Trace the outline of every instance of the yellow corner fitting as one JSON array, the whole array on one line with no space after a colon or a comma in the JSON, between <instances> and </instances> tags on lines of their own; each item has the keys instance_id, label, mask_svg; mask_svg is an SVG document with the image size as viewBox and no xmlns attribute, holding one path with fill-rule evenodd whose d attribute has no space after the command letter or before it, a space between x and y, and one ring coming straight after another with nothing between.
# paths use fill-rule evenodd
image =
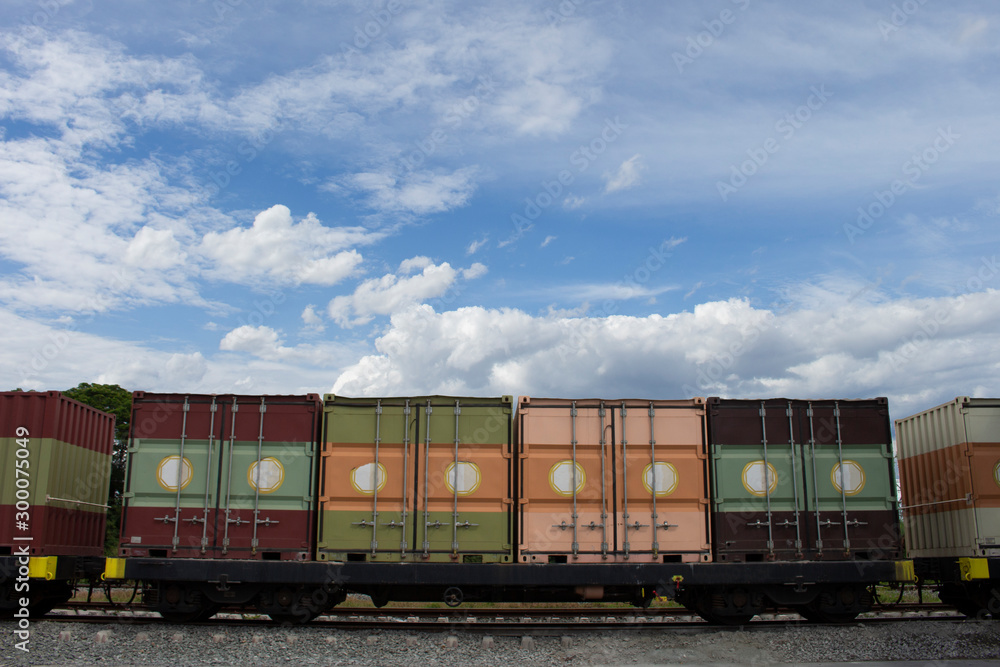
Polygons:
<instances>
[{"instance_id":1,"label":"yellow corner fitting","mask_svg":"<svg viewBox=\"0 0 1000 667\"><path fill-rule=\"evenodd\" d=\"M901 582L917 582L917 577L915 573L914 562L911 560L895 561L896 581Z\"/></svg>"},{"instance_id":2,"label":"yellow corner fitting","mask_svg":"<svg viewBox=\"0 0 1000 667\"><path fill-rule=\"evenodd\" d=\"M102 580L117 579L125 579L125 573L126 559L122 558L106 558L106 564L105 571L102 575Z\"/></svg>"},{"instance_id":3,"label":"yellow corner fitting","mask_svg":"<svg viewBox=\"0 0 1000 667\"><path fill-rule=\"evenodd\" d=\"M51 580L55 579L57 568L58 557L52 556L48 557L31 557L29 561L29 578Z\"/></svg>"},{"instance_id":4,"label":"yellow corner fitting","mask_svg":"<svg viewBox=\"0 0 1000 667\"><path fill-rule=\"evenodd\" d=\"M962 580L967 581L990 578L988 560L984 558L959 558L959 566Z\"/></svg>"}]
</instances>

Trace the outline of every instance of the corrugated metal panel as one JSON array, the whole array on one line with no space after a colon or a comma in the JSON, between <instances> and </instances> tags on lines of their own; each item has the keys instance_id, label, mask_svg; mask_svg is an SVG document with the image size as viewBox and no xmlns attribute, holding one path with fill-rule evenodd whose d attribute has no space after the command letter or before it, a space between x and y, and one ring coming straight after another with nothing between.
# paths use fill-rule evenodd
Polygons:
<instances>
[{"instance_id":1,"label":"corrugated metal panel","mask_svg":"<svg viewBox=\"0 0 1000 667\"><path fill-rule=\"evenodd\" d=\"M289 559L304 559L310 556L315 516L316 453L320 437L321 402L318 395L273 396L154 394L137 391L133 397L133 416L121 537L121 556Z\"/></svg>"},{"instance_id":2,"label":"corrugated metal panel","mask_svg":"<svg viewBox=\"0 0 1000 667\"><path fill-rule=\"evenodd\" d=\"M883 398L867 400L809 401L783 399L735 400L712 398L708 402L712 485L714 550L716 560L895 558L900 550L887 401Z\"/></svg>"},{"instance_id":3,"label":"corrugated metal panel","mask_svg":"<svg viewBox=\"0 0 1000 667\"><path fill-rule=\"evenodd\" d=\"M4 471L0 482L0 553L8 553L28 543L31 554L100 556L103 552L105 533L105 513L114 440L114 417L66 397L57 391L44 392L2 392L0 397L0 468ZM27 521L15 504L26 495L29 505ZM17 454L25 443L29 456L25 459ZM16 537L31 537L30 541L12 539Z\"/></svg>"},{"instance_id":4,"label":"corrugated metal panel","mask_svg":"<svg viewBox=\"0 0 1000 667\"><path fill-rule=\"evenodd\" d=\"M704 407L702 399L679 401L521 398L517 416L520 557L523 562L653 562L676 561L697 562L709 559Z\"/></svg>"},{"instance_id":5,"label":"corrugated metal panel","mask_svg":"<svg viewBox=\"0 0 1000 667\"><path fill-rule=\"evenodd\" d=\"M427 562L506 562L512 559L512 519L511 398L446 397L354 398L327 395L325 402L325 436L319 503L321 508L318 556L321 560L353 560Z\"/></svg>"},{"instance_id":6,"label":"corrugated metal panel","mask_svg":"<svg viewBox=\"0 0 1000 667\"><path fill-rule=\"evenodd\" d=\"M907 544L911 555L921 557L966 557L1000 555L1000 399L982 399L958 397L952 401L900 420L896 421Z\"/></svg>"}]
</instances>

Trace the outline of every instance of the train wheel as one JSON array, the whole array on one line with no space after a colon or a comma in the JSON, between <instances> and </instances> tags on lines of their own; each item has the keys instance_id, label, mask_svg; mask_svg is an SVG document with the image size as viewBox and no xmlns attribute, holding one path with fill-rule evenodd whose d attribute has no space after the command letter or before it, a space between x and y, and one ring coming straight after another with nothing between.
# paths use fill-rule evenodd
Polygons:
<instances>
[{"instance_id":1,"label":"train wheel","mask_svg":"<svg viewBox=\"0 0 1000 667\"><path fill-rule=\"evenodd\" d=\"M852 621L861 613L870 610L873 601L873 597L866 587L844 586L836 589L832 588L820 592L815 599L806 604L797 606L796 610L802 617L811 622L824 623L844 623Z\"/></svg>"},{"instance_id":2,"label":"train wheel","mask_svg":"<svg viewBox=\"0 0 1000 667\"><path fill-rule=\"evenodd\" d=\"M939 591L939 597L943 603L953 607L962 614L971 618L986 618L991 614L990 605L990 593L987 587L978 586L967 584L944 584ZM1000 615L993 614L994 619Z\"/></svg>"},{"instance_id":3,"label":"train wheel","mask_svg":"<svg viewBox=\"0 0 1000 667\"><path fill-rule=\"evenodd\" d=\"M220 607L215 605L209 605L193 610L181 610L160 608L156 610L166 621L173 623L194 623L207 621L219 611Z\"/></svg>"},{"instance_id":4,"label":"train wheel","mask_svg":"<svg viewBox=\"0 0 1000 667\"><path fill-rule=\"evenodd\" d=\"M759 613L764 610L764 599L760 592L742 587L728 587L701 591L688 591L679 601L709 623L717 625L740 625L748 623Z\"/></svg>"}]
</instances>

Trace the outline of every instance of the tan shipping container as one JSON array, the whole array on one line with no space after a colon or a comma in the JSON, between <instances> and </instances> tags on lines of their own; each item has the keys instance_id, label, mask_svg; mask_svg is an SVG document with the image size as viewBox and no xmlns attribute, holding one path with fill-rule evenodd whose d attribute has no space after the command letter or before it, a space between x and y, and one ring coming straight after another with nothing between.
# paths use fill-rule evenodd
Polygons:
<instances>
[{"instance_id":1,"label":"tan shipping container","mask_svg":"<svg viewBox=\"0 0 1000 667\"><path fill-rule=\"evenodd\" d=\"M910 555L916 557L971 557L1000 555L1000 399L983 399L959 397L952 401L912 416L896 421L896 433L900 464L900 472L906 544Z\"/></svg>"},{"instance_id":2,"label":"tan shipping container","mask_svg":"<svg viewBox=\"0 0 1000 667\"><path fill-rule=\"evenodd\" d=\"M521 397L515 422L518 453L518 534L520 562L702 562L710 559L705 441L705 408L703 399L672 401L584 399L580 400Z\"/></svg>"}]
</instances>

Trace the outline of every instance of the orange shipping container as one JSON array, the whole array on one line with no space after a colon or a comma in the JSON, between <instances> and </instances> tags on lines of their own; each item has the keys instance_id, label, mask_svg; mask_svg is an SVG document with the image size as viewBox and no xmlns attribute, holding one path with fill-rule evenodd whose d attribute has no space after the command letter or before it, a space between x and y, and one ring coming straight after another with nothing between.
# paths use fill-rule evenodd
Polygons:
<instances>
[{"instance_id":1,"label":"orange shipping container","mask_svg":"<svg viewBox=\"0 0 1000 667\"><path fill-rule=\"evenodd\" d=\"M518 530L520 562L702 562L710 559L705 438L705 411L703 399L676 401L520 398L516 420L519 494Z\"/></svg>"},{"instance_id":2,"label":"orange shipping container","mask_svg":"<svg viewBox=\"0 0 1000 667\"><path fill-rule=\"evenodd\" d=\"M908 551L914 557L976 557L1000 555L1000 399L958 397L952 401L895 422L900 465L904 521Z\"/></svg>"}]
</instances>

